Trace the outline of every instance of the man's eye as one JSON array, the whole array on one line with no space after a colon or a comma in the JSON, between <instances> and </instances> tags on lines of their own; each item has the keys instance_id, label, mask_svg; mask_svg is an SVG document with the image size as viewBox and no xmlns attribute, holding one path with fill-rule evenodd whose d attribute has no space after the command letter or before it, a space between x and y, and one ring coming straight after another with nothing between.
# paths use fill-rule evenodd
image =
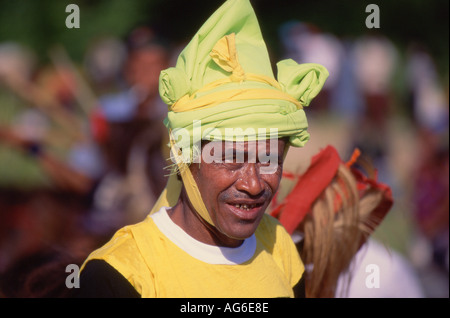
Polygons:
<instances>
[{"instance_id":1,"label":"man's eye","mask_svg":"<svg viewBox=\"0 0 450 318\"><path fill-rule=\"evenodd\" d=\"M228 156L224 157L224 163L236 163L237 161L237 157L234 155L230 155L232 156Z\"/></svg>"},{"instance_id":2,"label":"man's eye","mask_svg":"<svg viewBox=\"0 0 450 318\"><path fill-rule=\"evenodd\" d=\"M235 153L231 154L227 154L222 157L224 163L242 163L245 161L245 157L243 155L239 155Z\"/></svg>"}]
</instances>

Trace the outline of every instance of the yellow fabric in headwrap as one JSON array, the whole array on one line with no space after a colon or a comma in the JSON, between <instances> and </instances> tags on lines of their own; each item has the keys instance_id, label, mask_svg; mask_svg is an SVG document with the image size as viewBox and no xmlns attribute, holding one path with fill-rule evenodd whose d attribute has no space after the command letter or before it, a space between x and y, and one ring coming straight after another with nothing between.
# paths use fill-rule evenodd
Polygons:
<instances>
[{"instance_id":1,"label":"yellow fabric in headwrap","mask_svg":"<svg viewBox=\"0 0 450 318\"><path fill-rule=\"evenodd\" d=\"M214 62L224 70L233 74L230 77L232 81L240 82L246 79L245 73L243 69L238 60L235 41L235 32L225 36L218 41L211 51L210 55Z\"/></svg>"},{"instance_id":2,"label":"yellow fabric in headwrap","mask_svg":"<svg viewBox=\"0 0 450 318\"><path fill-rule=\"evenodd\" d=\"M272 89L237 89L222 91L215 94L208 95L195 99L186 95L171 107L170 110L174 112L183 112L190 111L206 107L212 107L217 106L226 102L261 99L283 99L291 102L301 109L303 107L299 102L283 92Z\"/></svg>"}]
</instances>

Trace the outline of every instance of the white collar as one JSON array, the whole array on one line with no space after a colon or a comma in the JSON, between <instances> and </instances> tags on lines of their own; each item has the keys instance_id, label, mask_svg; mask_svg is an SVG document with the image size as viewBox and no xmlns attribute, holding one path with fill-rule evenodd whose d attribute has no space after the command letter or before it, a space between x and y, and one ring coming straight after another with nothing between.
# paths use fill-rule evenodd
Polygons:
<instances>
[{"instance_id":1,"label":"white collar","mask_svg":"<svg viewBox=\"0 0 450 318\"><path fill-rule=\"evenodd\" d=\"M232 265L241 264L249 260L254 255L256 248L256 239L254 234L243 242L240 246L235 248L214 246L206 244L195 239L186 233L183 229L173 222L167 213L167 207L162 207L160 210L150 215L158 228L167 238L184 251L193 257L201 261L211 264L215 264Z\"/></svg>"}]
</instances>

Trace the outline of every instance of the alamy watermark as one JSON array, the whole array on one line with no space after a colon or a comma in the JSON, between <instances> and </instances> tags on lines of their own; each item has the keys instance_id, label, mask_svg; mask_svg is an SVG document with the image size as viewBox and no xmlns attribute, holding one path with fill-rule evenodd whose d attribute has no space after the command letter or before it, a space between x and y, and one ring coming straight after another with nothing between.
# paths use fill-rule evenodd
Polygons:
<instances>
[{"instance_id":1,"label":"alamy watermark","mask_svg":"<svg viewBox=\"0 0 450 318\"><path fill-rule=\"evenodd\" d=\"M74 4L69 4L68 6L67 4L65 11L66 13L70 13L66 18L65 23L66 27L71 29L74 28L80 28L80 10L78 5Z\"/></svg>"},{"instance_id":2,"label":"alamy watermark","mask_svg":"<svg viewBox=\"0 0 450 318\"><path fill-rule=\"evenodd\" d=\"M365 280L365 284L366 288L372 289L375 288L380 288L380 269L378 265L374 264L368 264L365 269L365 272L368 273Z\"/></svg>"},{"instance_id":3,"label":"alamy watermark","mask_svg":"<svg viewBox=\"0 0 450 318\"><path fill-rule=\"evenodd\" d=\"M67 264L65 271L66 273L70 273L66 278L65 283L66 287L70 289L75 288L80 288L80 284L79 273L80 270L78 265L74 264L69 264L68 266Z\"/></svg>"},{"instance_id":4,"label":"alamy watermark","mask_svg":"<svg viewBox=\"0 0 450 318\"><path fill-rule=\"evenodd\" d=\"M174 129L171 135L171 139L175 146L175 151L177 151L177 158L171 152L171 159L174 164L178 159L185 163L198 163L202 162L209 163L261 163L260 174L274 174L278 168L279 163L278 142L278 128L272 128L268 129L264 128L253 129L255 128L225 128L223 133L217 129L202 131L202 127L200 119L193 122L192 130L181 128ZM201 142L206 140L210 142L202 147Z\"/></svg>"},{"instance_id":5,"label":"alamy watermark","mask_svg":"<svg viewBox=\"0 0 450 318\"><path fill-rule=\"evenodd\" d=\"M366 13L370 13L366 18L365 23L366 27L370 29L375 28L380 28L380 10L378 5L374 4L369 4L368 6L367 4L365 11Z\"/></svg>"},{"instance_id":6,"label":"alamy watermark","mask_svg":"<svg viewBox=\"0 0 450 318\"><path fill-rule=\"evenodd\" d=\"M71 29L74 28L80 28L80 10L78 4L70 4L65 7L65 12L70 14L66 18L65 23L66 27ZM365 12L370 13L366 18L365 23L366 27L370 29L375 28L380 28L380 7L376 4L370 4L366 6Z\"/></svg>"}]
</instances>

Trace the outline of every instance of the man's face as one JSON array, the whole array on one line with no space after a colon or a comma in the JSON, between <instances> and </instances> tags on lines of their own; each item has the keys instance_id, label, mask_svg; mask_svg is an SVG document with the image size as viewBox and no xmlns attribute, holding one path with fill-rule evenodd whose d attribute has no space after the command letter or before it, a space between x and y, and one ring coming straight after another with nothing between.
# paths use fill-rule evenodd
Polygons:
<instances>
[{"instance_id":1,"label":"man's face","mask_svg":"<svg viewBox=\"0 0 450 318\"><path fill-rule=\"evenodd\" d=\"M202 148L202 158L200 164L191 164L191 171L199 189L206 207L218 231L230 238L242 240L251 236L255 231L279 185L282 173L282 161L286 143L283 139L272 140L272 148L269 140L254 142L230 142L214 141L207 144ZM277 161L276 167L269 172L261 173L264 169L273 164L259 159L266 158L271 149L270 158ZM205 162L206 157L215 157L214 161L209 163Z\"/></svg>"}]
</instances>

